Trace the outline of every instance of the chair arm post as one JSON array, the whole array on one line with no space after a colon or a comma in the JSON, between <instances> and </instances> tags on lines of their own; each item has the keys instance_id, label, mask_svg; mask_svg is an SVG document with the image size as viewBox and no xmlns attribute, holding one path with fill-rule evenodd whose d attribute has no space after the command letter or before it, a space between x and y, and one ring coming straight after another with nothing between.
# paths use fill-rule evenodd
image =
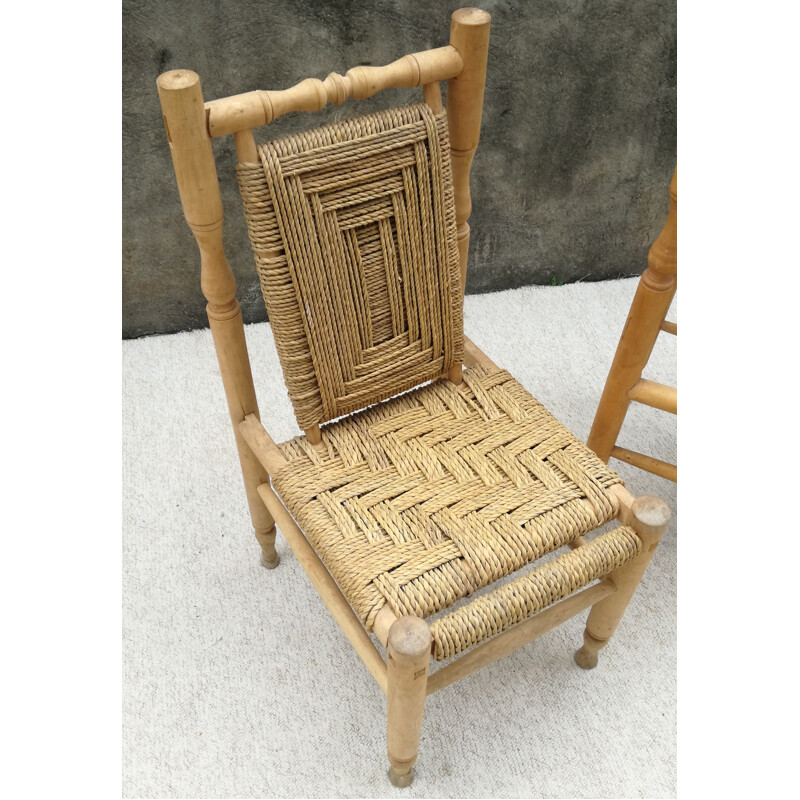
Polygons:
<instances>
[{"instance_id":1,"label":"chair arm post","mask_svg":"<svg viewBox=\"0 0 800 800\"><path fill-rule=\"evenodd\" d=\"M278 562L274 547L274 522L257 492L257 488L268 476L239 432L239 423L249 414L259 415L244 333L241 311L236 295L236 283L224 252L222 237L223 211L211 141L208 133L199 75L189 70L174 70L158 76L157 86L185 218L196 239L201 254L201 287L208 302L207 311L237 445L253 525L264 554L264 566L273 566Z\"/></svg>"}]
</instances>

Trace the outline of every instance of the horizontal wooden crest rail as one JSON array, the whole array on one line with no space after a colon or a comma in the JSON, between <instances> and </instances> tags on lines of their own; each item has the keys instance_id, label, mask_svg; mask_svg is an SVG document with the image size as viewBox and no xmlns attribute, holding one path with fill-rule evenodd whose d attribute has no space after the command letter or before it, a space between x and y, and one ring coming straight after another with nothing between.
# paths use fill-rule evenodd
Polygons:
<instances>
[{"instance_id":1,"label":"horizontal wooden crest rail","mask_svg":"<svg viewBox=\"0 0 800 800\"><path fill-rule=\"evenodd\" d=\"M318 111L329 103L340 105L348 98L365 99L386 88L417 87L455 78L461 73L464 65L461 56L451 44L444 47L409 54L383 67L358 66L348 70L344 76L333 72L323 80L308 78L286 90L268 91L257 90L212 101L205 103L208 131L210 137L218 137L266 125L283 115L296 111Z\"/></svg>"}]
</instances>

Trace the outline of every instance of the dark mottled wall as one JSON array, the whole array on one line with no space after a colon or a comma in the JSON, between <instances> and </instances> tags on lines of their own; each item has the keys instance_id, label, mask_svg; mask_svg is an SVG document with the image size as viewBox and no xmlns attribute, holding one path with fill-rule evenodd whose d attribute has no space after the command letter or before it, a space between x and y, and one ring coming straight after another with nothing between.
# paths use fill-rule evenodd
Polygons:
<instances>
[{"instance_id":1,"label":"dark mottled wall","mask_svg":"<svg viewBox=\"0 0 800 800\"><path fill-rule=\"evenodd\" d=\"M676 0L486 0L481 6L492 13L492 30L481 143L472 170L473 207L468 292L484 292L530 284L604 279L639 273L644 268L647 248L665 220L668 185L676 159ZM275 0L252 2L245 0L123 0L123 334L130 337L206 326L197 249L183 220L154 83L159 72L180 67L200 73L206 100L254 89L284 89L305 77L319 77L363 63L385 64L405 53L447 44L453 0L402 2ZM233 175L235 159L232 136L215 142L226 213L225 244L237 279L245 322L266 318ZM260 131L263 136L289 133L310 125L420 98L420 90L392 90L363 102L326 107L319 115L293 114Z\"/></svg>"}]
</instances>

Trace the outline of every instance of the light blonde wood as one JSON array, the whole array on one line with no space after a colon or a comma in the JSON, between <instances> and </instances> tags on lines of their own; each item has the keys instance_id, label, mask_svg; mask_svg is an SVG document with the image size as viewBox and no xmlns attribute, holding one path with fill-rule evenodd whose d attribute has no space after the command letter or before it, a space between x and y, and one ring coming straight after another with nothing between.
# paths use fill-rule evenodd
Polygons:
<instances>
[{"instance_id":1,"label":"light blonde wood","mask_svg":"<svg viewBox=\"0 0 800 800\"><path fill-rule=\"evenodd\" d=\"M373 625L373 631L384 646L387 646L389 631L394 623L398 618L388 605L384 605L376 616Z\"/></svg>"},{"instance_id":2,"label":"light blonde wood","mask_svg":"<svg viewBox=\"0 0 800 800\"><path fill-rule=\"evenodd\" d=\"M282 115L295 111L317 111L330 102L340 106L347 98L364 99L386 88L422 86L457 76L462 71L462 58L451 45L404 56L391 64L381 67L358 66L347 71L345 75L330 73L324 81L312 78L305 79L289 89L277 91L253 91L212 101L205 104L208 116L208 132L213 138L268 124Z\"/></svg>"},{"instance_id":3,"label":"light blonde wood","mask_svg":"<svg viewBox=\"0 0 800 800\"><path fill-rule=\"evenodd\" d=\"M473 368L480 366L490 371L495 371L500 369L480 348L471 341L468 337L464 336L464 351L465 355L464 362L468 367Z\"/></svg>"},{"instance_id":4,"label":"light blonde wood","mask_svg":"<svg viewBox=\"0 0 800 800\"><path fill-rule=\"evenodd\" d=\"M660 383L648 380L642 378L628 390L628 398L633 401L666 411L673 414L677 414L677 389Z\"/></svg>"},{"instance_id":5,"label":"light blonde wood","mask_svg":"<svg viewBox=\"0 0 800 800\"><path fill-rule=\"evenodd\" d=\"M505 631L484 644L474 648L448 665L434 672L428 679L428 695L463 678L477 670L509 654L531 642L615 591L614 585L607 579L579 592Z\"/></svg>"},{"instance_id":6,"label":"light blonde wood","mask_svg":"<svg viewBox=\"0 0 800 800\"><path fill-rule=\"evenodd\" d=\"M288 462L285 458L260 421L254 414L246 416L239 426L240 433L259 461L267 471L269 475L273 475Z\"/></svg>"},{"instance_id":7,"label":"light blonde wood","mask_svg":"<svg viewBox=\"0 0 800 800\"><path fill-rule=\"evenodd\" d=\"M389 631L387 670L388 683L387 700L387 748L390 765L389 776L392 784L398 787L407 787L412 781L413 773L412 769L417 757L422 723L432 642L429 626L421 618L405 616L396 620Z\"/></svg>"},{"instance_id":8,"label":"light blonde wood","mask_svg":"<svg viewBox=\"0 0 800 800\"><path fill-rule=\"evenodd\" d=\"M617 484L612 486L606 491L616 499L618 503L618 508L616 516L623 524L629 524L630 516L633 504L636 498L630 493L624 485Z\"/></svg>"},{"instance_id":9,"label":"light blonde wood","mask_svg":"<svg viewBox=\"0 0 800 800\"><path fill-rule=\"evenodd\" d=\"M677 335L677 324L673 322L667 321L663 321L660 327L661 330L673 335Z\"/></svg>"},{"instance_id":10,"label":"light blonde wood","mask_svg":"<svg viewBox=\"0 0 800 800\"><path fill-rule=\"evenodd\" d=\"M606 463L611 456L630 403L629 392L640 379L663 324L677 287L677 171L675 171L670 188L670 203L668 216L665 226L650 249L648 256L648 268L642 275L612 363L589 436L586 444Z\"/></svg>"},{"instance_id":11,"label":"light blonde wood","mask_svg":"<svg viewBox=\"0 0 800 800\"><path fill-rule=\"evenodd\" d=\"M594 604L589 614L584 635L584 645L575 655L576 664L585 669L595 668L598 661L598 652L607 644L617 627L650 561L671 516L670 509L664 501L652 496L643 496L636 499L632 505L626 524L631 525L643 543L638 555L607 576L617 589L614 593Z\"/></svg>"},{"instance_id":12,"label":"light blonde wood","mask_svg":"<svg viewBox=\"0 0 800 800\"><path fill-rule=\"evenodd\" d=\"M468 221L471 211L471 198L469 180L471 166L480 136L491 17L487 12L472 8L464 8L453 12L451 19L450 45L460 54L464 68L448 81L447 108L459 254L463 295L466 279L469 242L469 226Z\"/></svg>"},{"instance_id":13,"label":"light blonde wood","mask_svg":"<svg viewBox=\"0 0 800 800\"><path fill-rule=\"evenodd\" d=\"M443 112L443 107L440 82L438 81L423 85L423 94L424 102L431 108L433 112L437 114Z\"/></svg>"},{"instance_id":14,"label":"light blonde wood","mask_svg":"<svg viewBox=\"0 0 800 800\"><path fill-rule=\"evenodd\" d=\"M304 430L305 435L310 444L316 446L320 445L322 441L321 436L320 426L316 424Z\"/></svg>"},{"instance_id":15,"label":"light blonde wood","mask_svg":"<svg viewBox=\"0 0 800 800\"><path fill-rule=\"evenodd\" d=\"M277 521L283 535L326 606L341 628L363 662L385 693L387 689L387 675L385 663L342 593L292 517L274 492L268 483L258 486L258 492L264 503Z\"/></svg>"},{"instance_id":16,"label":"light blonde wood","mask_svg":"<svg viewBox=\"0 0 800 800\"><path fill-rule=\"evenodd\" d=\"M234 136L238 159L239 163L258 163L260 160L252 129L247 129L236 132Z\"/></svg>"},{"instance_id":17,"label":"light blonde wood","mask_svg":"<svg viewBox=\"0 0 800 800\"><path fill-rule=\"evenodd\" d=\"M274 567L278 560L274 545L274 521L258 496L257 487L266 480L266 473L239 433L238 426L247 414L259 415L244 333L241 312L236 296L236 284L224 253L222 238L223 210L210 138L207 131L200 79L196 73L186 70L173 70L158 77L157 86L185 218L195 237L201 254L201 287L208 302L207 311L237 445L250 512L257 539L262 549L262 563Z\"/></svg>"},{"instance_id":18,"label":"light blonde wood","mask_svg":"<svg viewBox=\"0 0 800 800\"><path fill-rule=\"evenodd\" d=\"M627 463L663 478L667 479L673 482L677 482L677 466L650 456L615 445L612 449L611 455L616 458Z\"/></svg>"},{"instance_id":19,"label":"light blonde wood","mask_svg":"<svg viewBox=\"0 0 800 800\"><path fill-rule=\"evenodd\" d=\"M456 385L460 385L463 379L462 374L462 365L459 363L455 363L451 368L448 373L448 378L452 383Z\"/></svg>"}]
</instances>

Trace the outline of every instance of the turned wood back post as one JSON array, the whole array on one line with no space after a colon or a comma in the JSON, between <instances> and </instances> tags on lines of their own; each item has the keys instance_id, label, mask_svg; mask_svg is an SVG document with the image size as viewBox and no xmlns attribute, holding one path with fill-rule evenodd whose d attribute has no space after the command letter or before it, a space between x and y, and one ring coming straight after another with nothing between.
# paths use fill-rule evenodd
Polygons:
<instances>
[{"instance_id":1,"label":"turned wood back post","mask_svg":"<svg viewBox=\"0 0 800 800\"><path fill-rule=\"evenodd\" d=\"M173 70L159 76L157 83L163 116L185 218L195 237L201 254L201 286L208 303L209 316L227 316L235 313L237 305L235 279L226 259L222 243L223 210L214 157L206 122L206 115L199 76L190 70Z\"/></svg>"},{"instance_id":2,"label":"turned wood back post","mask_svg":"<svg viewBox=\"0 0 800 800\"><path fill-rule=\"evenodd\" d=\"M465 288L470 229L467 221L471 212L471 197L469 179L473 158L479 142L486 74L491 17L487 12L472 8L464 8L454 12L451 18L450 44L457 50L463 61L463 68L459 75L448 81L447 98L447 111L455 201L457 231L462 281L461 290L463 295Z\"/></svg>"}]
</instances>

